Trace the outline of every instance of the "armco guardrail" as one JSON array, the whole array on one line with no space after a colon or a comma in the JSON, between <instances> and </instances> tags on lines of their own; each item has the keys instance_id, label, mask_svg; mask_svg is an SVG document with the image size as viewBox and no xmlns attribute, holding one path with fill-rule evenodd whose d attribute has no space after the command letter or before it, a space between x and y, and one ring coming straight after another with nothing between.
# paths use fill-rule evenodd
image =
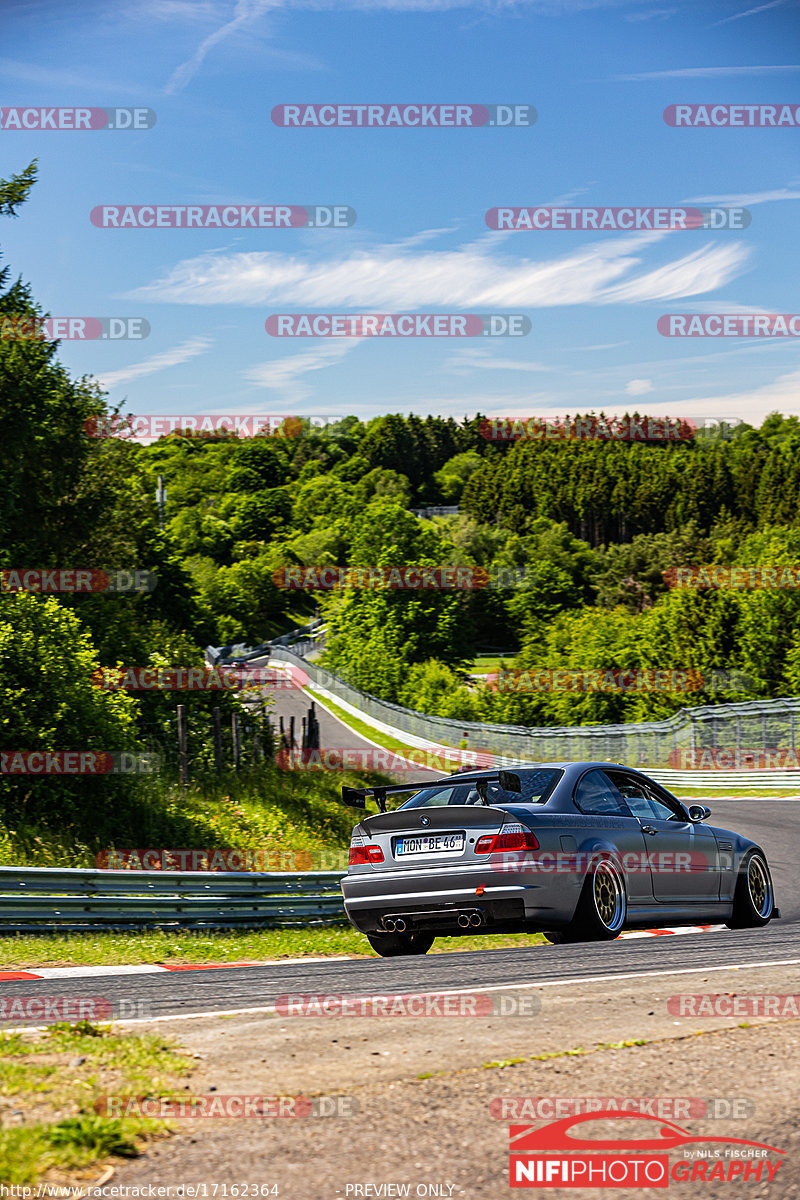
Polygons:
<instances>
[{"instance_id":1,"label":"armco guardrail","mask_svg":"<svg viewBox=\"0 0 800 1200\"><path fill-rule=\"evenodd\" d=\"M709 770L690 770L684 771L643 767L644 772L680 797L682 789L697 789L718 791L748 789L763 789L794 790L800 797L800 770L783 771L772 769L757 769L741 771L723 769Z\"/></svg>"},{"instance_id":2,"label":"armco guardrail","mask_svg":"<svg viewBox=\"0 0 800 1200\"><path fill-rule=\"evenodd\" d=\"M345 919L339 882L344 872L332 871L301 873L231 872L188 872L2 867L0 871L0 931L9 932L61 931L163 927L199 929L331 924Z\"/></svg>"}]
</instances>

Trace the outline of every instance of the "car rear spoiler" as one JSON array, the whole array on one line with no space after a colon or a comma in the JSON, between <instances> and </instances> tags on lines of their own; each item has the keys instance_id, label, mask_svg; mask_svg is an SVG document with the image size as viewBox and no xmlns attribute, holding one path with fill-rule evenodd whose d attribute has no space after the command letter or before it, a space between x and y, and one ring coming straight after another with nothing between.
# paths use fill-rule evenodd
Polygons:
<instances>
[{"instance_id":1,"label":"car rear spoiler","mask_svg":"<svg viewBox=\"0 0 800 1200\"><path fill-rule=\"evenodd\" d=\"M392 793L418 791L451 783L454 777L450 775L420 784L400 784L378 785L363 788L341 787L342 803L351 808L365 809L367 796L371 796L375 799L380 812L386 812L386 795ZM484 805L488 805L487 796L487 784L496 780L505 791L520 793L522 789L519 777L516 773L502 770L495 774L484 775L475 780L475 785ZM468 783L468 779L460 778L459 783Z\"/></svg>"}]
</instances>

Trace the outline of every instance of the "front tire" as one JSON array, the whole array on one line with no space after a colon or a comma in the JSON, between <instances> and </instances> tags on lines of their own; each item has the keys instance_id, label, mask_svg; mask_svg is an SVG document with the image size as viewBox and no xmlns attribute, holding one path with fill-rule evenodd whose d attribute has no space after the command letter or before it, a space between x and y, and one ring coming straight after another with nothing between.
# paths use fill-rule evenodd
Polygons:
<instances>
[{"instance_id":1,"label":"front tire","mask_svg":"<svg viewBox=\"0 0 800 1200\"><path fill-rule=\"evenodd\" d=\"M765 858L760 851L751 851L744 859L741 864L734 896L732 917L726 924L732 929L763 927L771 920L774 909L774 891L770 872Z\"/></svg>"},{"instance_id":2,"label":"front tire","mask_svg":"<svg viewBox=\"0 0 800 1200\"><path fill-rule=\"evenodd\" d=\"M596 860L585 880L574 916L567 926L559 930L545 932L544 936L554 944L567 944L580 942L614 940L623 929L627 915L627 895L623 875L616 862L611 857L603 857Z\"/></svg>"},{"instance_id":3,"label":"front tire","mask_svg":"<svg viewBox=\"0 0 800 1200\"><path fill-rule=\"evenodd\" d=\"M433 944L436 935L422 931L413 931L404 933L375 933L366 935L371 947L382 957L390 957L420 954L425 955Z\"/></svg>"}]
</instances>

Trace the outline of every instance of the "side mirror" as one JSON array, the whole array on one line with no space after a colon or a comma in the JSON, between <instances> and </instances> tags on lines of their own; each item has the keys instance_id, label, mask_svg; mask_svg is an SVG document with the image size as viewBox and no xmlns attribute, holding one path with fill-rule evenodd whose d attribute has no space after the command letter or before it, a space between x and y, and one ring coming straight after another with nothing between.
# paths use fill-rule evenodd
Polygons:
<instances>
[{"instance_id":1,"label":"side mirror","mask_svg":"<svg viewBox=\"0 0 800 1200\"><path fill-rule=\"evenodd\" d=\"M701 805L694 804L688 807L688 812L689 818L692 823L698 823L706 819L711 815L711 811L709 807Z\"/></svg>"}]
</instances>

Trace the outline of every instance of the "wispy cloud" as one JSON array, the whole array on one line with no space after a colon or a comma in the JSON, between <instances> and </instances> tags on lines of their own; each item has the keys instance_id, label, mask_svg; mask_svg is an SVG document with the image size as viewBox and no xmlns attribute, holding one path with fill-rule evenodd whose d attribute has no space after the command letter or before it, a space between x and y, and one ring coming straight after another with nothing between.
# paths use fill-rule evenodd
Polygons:
<instances>
[{"instance_id":1,"label":"wispy cloud","mask_svg":"<svg viewBox=\"0 0 800 1200\"><path fill-rule=\"evenodd\" d=\"M650 9L632 13L625 14L625 20L632 22L641 22L654 19L665 19L677 13L678 10L674 8L666 9Z\"/></svg>"},{"instance_id":2,"label":"wispy cloud","mask_svg":"<svg viewBox=\"0 0 800 1200\"><path fill-rule=\"evenodd\" d=\"M136 364L102 375L99 379L100 386L107 390L122 383L148 376L190 360L204 353L212 343L212 338L198 337L189 340L175 347Z\"/></svg>"},{"instance_id":3,"label":"wispy cloud","mask_svg":"<svg viewBox=\"0 0 800 1200\"><path fill-rule=\"evenodd\" d=\"M173 73L165 88L168 94L177 92L183 89L197 72L213 48L260 17L280 6L280 0L237 0L232 16L205 37L190 58L179 66Z\"/></svg>"},{"instance_id":4,"label":"wispy cloud","mask_svg":"<svg viewBox=\"0 0 800 1200\"><path fill-rule=\"evenodd\" d=\"M784 64L782 65L761 65L679 68L667 70L615 76L611 78L617 81L640 81L652 79L681 78L716 78L732 76L749 76L800 71L800 64Z\"/></svg>"},{"instance_id":5,"label":"wispy cloud","mask_svg":"<svg viewBox=\"0 0 800 1200\"><path fill-rule=\"evenodd\" d=\"M724 314L741 314L760 315L775 311L750 304L744 304L733 301L727 301L720 299L706 301L693 300L687 308L695 312L706 312Z\"/></svg>"},{"instance_id":6,"label":"wispy cloud","mask_svg":"<svg viewBox=\"0 0 800 1200\"><path fill-rule=\"evenodd\" d=\"M710 195L695 197L686 202L691 204L710 203L736 207L743 206L751 207L759 204L777 201L800 199L800 191L786 187L760 192L736 194Z\"/></svg>"},{"instance_id":7,"label":"wispy cloud","mask_svg":"<svg viewBox=\"0 0 800 1200\"><path fill-rule=\"evenodd\" d=\"M556 259L540 261L501 255L492 241L475 242L454 250L413 252L394 246L366 249L321 262L287 254L260 252L203 256L179 262L165 277L128 294L128 299L195 305L234 304L280 306L281 312L293 307L403 311L429 306L482 311L584 304L606 304L664 300L702 294L722 286L741 274L750 252L742 242L708 243L666 264L636 274L648 245L663 235L644 234L587 244Z\"/></svg>"},{"instance_id":8,"label":"wispy cloud","mask_svg":"<svg viewBox=\"0 0 800 1200\"><path fill-rule=\"evenodd\" d=\"M781 6L785 3L785 0L771 0L769 2L732 15L712 23L712 27L720 25L755 15L766 10Z\"/></svg>"},{"instance_id":9,"label":"wispy cloud","mask_svg":"<svg viewBox=\"0 0 800 1200\"><path fill-rule=\"evenodd\" d=\"M242 375L245 380L257 386L279 392L282 400L296 404L305 400L311 395L312 389L304 380L304 376L332 365L339 361L358 344L355 340L342 339L314 345L307 350L285 357L255 365L243 371Z\"/></svg>"},{"instance_id":10,"label":"wispy cloud","mask_svg":"<svg viewBox=\"0 0 800 1200\"><path fill-rule=\"evenodd\" d=\"M719 412L731 416L738 416L751 423L756 419L772 411L778 411L786 415L798 414L800 410L800 370L794 370L768 383L757 385L753 388L714 395L692 397L689 402L712 415Z\"/></svg>"},{"instance_id":11,"label":"wispy cloud","mask_svg":"<svg viewBox=\"0 0 800 1200\"><path fill-rule=\"evenodd\" d=\"M655 388L652 379L632 379L626 385L625 390L626 394L633 396L640 396L649 393Z\"/></svg>"},{"instance_id":12,"label":"wispy cloud","mask_svg":"<svg viewBox=\"0 0 800 1200\"><path fill-rule=\"evenodd\" d=\"M620 6L626 0L237 0L232 10L229 4L193 3L189 0L151 0L148 8L158 10L162 18L206 20L213 15L221 23L204 37L193 54L174 71L166 87L167 93L175 93L185 88L203 64L211 51L229 38L252 28L255 23L273 13L297 10L332 11L337 12L348 10L372 14L384 12L437 13L456 10L478 10L491 14L525 8L539 14L556 16L594 9Z\"/></svg>"},{"instance_id":13,"label":"wispy cloud","mask_svg":"<svg viewBox=\"0 0 800 1200\"><path fill-rule=\"evenodd\" d=\"M147 89L141 85L126 85L117 79L109 80L93 78L85 72L64 70L44 65L37 64L0 56L0 78L5 77L48 87L62 87L103 92L110 96L116 97L122 94L141 97Z\"/></svg>"},{"instance_id":14,"label":"wispy cloud","mask_svg":"<svg viewBox=\"0 0 800 1200\"><path fill-rule=\"evenodd\" d=\"M558 368L529 360L497 357L486 347L465 347L460 348L445 361L442 368L445 373L462 374L476 370L503 370L527 373L556 372Z\"/></svg>"}]
</instances>

